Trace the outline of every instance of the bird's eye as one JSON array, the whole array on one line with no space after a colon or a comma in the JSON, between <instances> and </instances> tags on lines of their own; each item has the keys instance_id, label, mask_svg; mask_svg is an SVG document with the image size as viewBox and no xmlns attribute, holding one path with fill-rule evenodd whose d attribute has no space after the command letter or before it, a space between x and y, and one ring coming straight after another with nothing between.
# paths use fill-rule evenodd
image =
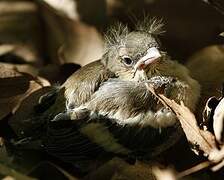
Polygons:
<instances>
[{"instance_id":1,"label":"bird's eye","mask_svg":"<svg viewBox=\"0 0 224 180\"><path fill-rule=\"evenodd\" d=\"M127 56L123 57L122 56L122 61L125 65L130 66L132 65L133 61L130 57L125 57Z\"/></svg>"}]
</instances>

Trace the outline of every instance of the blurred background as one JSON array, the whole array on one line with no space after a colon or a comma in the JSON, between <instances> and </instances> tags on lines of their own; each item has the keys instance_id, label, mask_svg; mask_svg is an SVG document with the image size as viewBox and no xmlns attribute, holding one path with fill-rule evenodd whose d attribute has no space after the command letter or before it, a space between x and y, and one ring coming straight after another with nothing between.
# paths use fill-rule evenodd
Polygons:
<instances>
[{"instance_id":1,"label":"blurred background","mask_svg":"<svg viewBox=\"0 0 224 180\"><path fill-rule=\"evenodd\" d=\"M200 49L209 45L222 43L223 39L219 34L224 31L224 25L223 12L224 4L222 0L209 1L207 0L128 0L32 0L5 0L0 0L0 34L1 62L13 61L13 64L20 64L20 68L25 67L21 65L28 64L37 70L29 69L35 73L40 73L39 71L41 66L50 64L59 65L67 63L76 63L81 65L85 65L89 62L100 58L103 52L103 34L113 22L120 21L129 25L130 29L138 21L144 18L145 15L153 16L164 19L166 33L161 38L163 46L174 59L184 62L195 52ZM45 73L45 70L41 70L41 73ZM7 58L12 55L14 58Z\"/></svg>"}]
</instances>

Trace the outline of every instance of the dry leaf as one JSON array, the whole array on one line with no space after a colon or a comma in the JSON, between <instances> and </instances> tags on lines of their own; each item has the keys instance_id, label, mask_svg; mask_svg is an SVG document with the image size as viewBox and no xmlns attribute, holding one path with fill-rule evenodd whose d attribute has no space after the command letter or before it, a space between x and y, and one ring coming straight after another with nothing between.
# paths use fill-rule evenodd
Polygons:
<instances>
[{"instance_id":1,"label":"dry leaf","mask_svg":"<svg viewBox=\"0 0 224 180\"><path fill-rule=\"evenodd\" d=\"M50 64L46 66L45 66L39 70L39 76L43 77L49 80L52 84L56 83L59 84L63 84L67 79L70 75L71 75L77 70L81 67L80 65L72 63L66 63L62 65L60 65Z\"/></svg>"},{"instance_id":2,"label":"dry leaf","mask_svg":"<svg viewBox=\"0 0 224 180\"><path fill-rule=\"evenodd\" d=\"M21 74L15 71L9 69L3 68L1 65L0 68L0 111L0 119L1 119L11 112L14 106L16 106L10 101L13 101L15 97L25 93L29 86L30 77L24 76Z\"/></svg>"},{"instance_id":3,"label":"dry leaf","mask_svg":"<svg viewBox=\"0 0 224 180\"><path fill-rule=\"evenodd\" d=\"M147 83L146 85L149 91L153 93L163 104L165 106L171 109L176 115L180 122L184 132L189 142L197 147L204 152L206 156L210 154L211 150L216 148L215 139L213 135L210 132L199 129L198 124L197 126L197 121L193 113L181 102L181 105L177 104L174 100L171 100L166 97L162 94L156 94L155 90L150 86Z\"/></svg>"},{"instance_id":4,"label":"dry leaf","mask_svg":"<svg viewBox=\"0 0 224 180\"><path fill-rule=\"evenodd\" d=\"M73 36L72 41L67 41L67 44L63 44L63 45L60 50L60 55L63 55L60 57L63 57L63 61L69 63L75 63L79 64L83 66L91 62L101 58L103 54L103 39L102 37L97 30L93 26L89 26L81 23L76 23L72 25L73 31Z\"/></svg>"},{"instance_id":5,"label":"dry leaf","mask_svg":"<svg viewBox=\"0 0 224 180\"><path fill-rule=\"evenodd\" d=\"M36 51L37 50L32 48L34 47L24 44L2 44L4 45L0 45L0 61L2 62L19 64L23 64L27 63L32 64L36 66L38 66L42 65L42 62Z\"/></svg>"},{"instance_id":6,"label":"dry leaf","mask_svg":"<svg viewBox=\"0 0 224 180\"><path fill-rule=\"evenodd\" d=\"M34 2L26 1L8 1L4 0L0 2L0 37L1 41L0 48L1 56L10 54L14 54L15 56L19 57L25 61L31 63L38 65L42 64L41 59L41 54L43 49L42 38L42 33L41 24L38 13L39 12L38 7Z\"/></svg>"},{"instance_id":7,"label":"dry leaf","mask_svg":"<svg viewBox=\"0 0 224 180\"><path fill-rule=\"evenodd\" d=\"M36 76L37 76L39 72L37 71L39 71L38 68L35 67L31 65L27 64L20 64L4 63L0 62L0 67L4 68L11 69L14 71L20 72L22 73L26 73L31 75L35 77ZM0 59L1 61L1 57Z\"/></svg>"},{"instance_id":8,"label":"dry leaf","mask_svg":"<svg viewBox=\"0 0 224 180\"><path fill-rule=\"evenodd\" d=\"M84 65L90 62L95 60L100 59L103 53L103 42L102 37L99 33L95 27L87 25L79 21L75 21L67 18L63 16L59 16L56 12L52 11L47 7L43 5L42 11L45 23L46 23L48 37L47 41L48 53L52 61L52 63L56 64L73 63Z\"/></svg>"},{"instance_id":9,"label":"dry leaf","mask_svg":"<svg viewBox=\"0 0 224 180\"><path fill-rule=\"evenodd\" d=\"M53 88L51 87L43 87L45 88L40 88L34 92L26 96L26 97L21 103L19 107L15 112L13 116L9 119L9 123L12 128L16 134L20 137L25 137L30 136L30 134L33 134L33 129L34 129L39 125L41 120L39 122L36 118L35 120L36 115L35 117L34 107L38 104L39 100L40 97L51 90Z\"/></svg>"},{"instance_id":10,"label":"dry leaf","mask_svg":"<svg viewBox=\"0 0 224 180\"><path fill-rule=\"evenodd\" d=\"M1 119L11 112L13 113L19 106L23 99L33 92L45 86L49 86L50 85L48 81L40 78L35 78L27 74L23 74L11 69L10 69L0 66L0 119Z\"/></svg>"},{"instance_id":11,"label":"dry leaf","mask_svg":"<svg viewBox=\"0 0 224 180\"><path fill-rule=\"evenodd\" d=\"M210 132L206 130L202 130L198 127L197 122L197 121L194 115L183 103L182 101L180 105L173 100L171 100L166 97L162 94L156 94L155 90L150 86L147 83L146 85L149 91L153 93L161 102L165 106L171 109L176 115L180 122L184 132L188 140L191 144L196 145L196 149L200 149L203 153L204 151L204 156L208 157L209 161L205 162L202 163L179 174L179 177L181 177L197 171L208 167L212 165L214 165L214 166L210 168L214 171L216 171L220 169L224 166L224 146L221 147L221 150L218 150L219 147L217 147L215 136ZM223 113L222 111L220 117L223 117L222 115ZM220 107L222 107L222 104L220 104ZM224 120L221 118L222 122ZM217 125L220 123L218 121Z\"/></svg>"},{"instance_id":12,"label":"dry leaf","mask_svg":"<svg viewBox=\"0 0 224 180\"><path fill-rule=\"evenodd\" d=\"M75 0L44 0L44 2L48 4L50 6L55 9L56 12L61 13L61 14L66 16L67 17L72 19L73 20L79 20L79 15L77 11L77 4Z\"/></svg>"}]
</instances>

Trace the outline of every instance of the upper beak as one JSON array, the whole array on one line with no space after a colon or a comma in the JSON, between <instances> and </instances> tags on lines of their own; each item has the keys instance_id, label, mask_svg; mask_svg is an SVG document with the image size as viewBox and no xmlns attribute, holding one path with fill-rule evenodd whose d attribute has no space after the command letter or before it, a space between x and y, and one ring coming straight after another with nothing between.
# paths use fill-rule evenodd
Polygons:
<instances>
[{"instance_id":1,"label":"upper beak","mask_svg":"<svg viewBox=\"0 0 224 180\"><path fill-rule=\"evenodd\" d=\"M136 64L134 68L135 69L142 69L146 68L149 64L155 63L161 56L160 52L159 51L156 47L152 47L147 50L147 54L140 59Z\"/></svg>"}]
</instances>

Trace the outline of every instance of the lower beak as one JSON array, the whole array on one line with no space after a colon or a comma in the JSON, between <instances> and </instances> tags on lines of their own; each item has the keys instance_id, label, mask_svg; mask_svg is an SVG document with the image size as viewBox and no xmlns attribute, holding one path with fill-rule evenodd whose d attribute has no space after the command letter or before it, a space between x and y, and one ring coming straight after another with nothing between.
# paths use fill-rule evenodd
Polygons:
<instances>
[{"instance_id":1,"label":"lower beak","mask_svg":"<svg viewBox=\"0 0 224 180\"><path fill-rule=\"evenodd\" d=\"M152 47L147 50L147 54L140 59L136 64L134 68L135 69L144 69L149 65L154 63L158 61L157 60L161 57L161 55L158 49L154 47Z\"/></svg>"}]
</instances>

